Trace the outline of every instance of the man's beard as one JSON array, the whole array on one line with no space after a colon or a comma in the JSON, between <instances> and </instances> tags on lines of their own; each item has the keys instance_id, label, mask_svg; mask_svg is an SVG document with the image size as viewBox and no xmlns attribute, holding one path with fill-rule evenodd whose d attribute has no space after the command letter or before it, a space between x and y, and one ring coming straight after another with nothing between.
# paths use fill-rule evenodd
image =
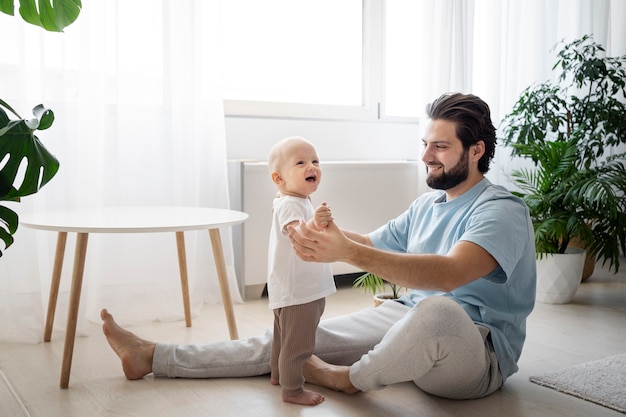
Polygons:
<instances>
[{"instance_id":1,"label":"man's beard","mask_svg":"<svg viewBox=\"0 0 626 417\"><path fill-rule=\"evenodd\" d=\"M466 180L469 175L469 155L468 150L464 150L458 163L449 170L449 172L443 172L437 176L431 174L427 176L426 182L429 187L433 189L447 190L456 186Z\"/></svg>"}]
</instances>

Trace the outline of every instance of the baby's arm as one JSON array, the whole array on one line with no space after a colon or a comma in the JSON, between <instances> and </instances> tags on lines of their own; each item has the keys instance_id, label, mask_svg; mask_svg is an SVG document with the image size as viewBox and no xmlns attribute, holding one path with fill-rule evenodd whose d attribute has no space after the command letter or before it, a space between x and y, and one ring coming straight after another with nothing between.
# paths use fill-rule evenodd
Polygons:
<instances>
[{"instance_id":1,"label":"baby's arm","mask_svg":"<svg viewBox=\"0 0 626 417\"><path fill-rule=\"evenodd\" d=\"M326 202L323 202L315 211L314 217L309 221L307 226L316 229L314 230L322 231L328 227L329 223L333 221L332 213Z\"/></svg>"}]
</instances>

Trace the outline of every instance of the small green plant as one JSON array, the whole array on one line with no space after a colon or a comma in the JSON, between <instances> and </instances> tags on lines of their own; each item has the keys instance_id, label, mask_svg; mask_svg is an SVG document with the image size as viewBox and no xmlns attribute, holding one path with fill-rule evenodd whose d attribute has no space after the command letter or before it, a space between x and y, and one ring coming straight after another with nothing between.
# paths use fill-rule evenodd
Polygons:
<instances>
[{"instance_id":1,"label":"small green plant","mask_svg":"<svg viewBox=\"0 0 626 417\"><path fill-rule=\"evenodd\" d=\"M353 284L354 288L362 287L366 292L370 292L375 295L384 292L386 285L389 285L392 291L393 299L399 298L399 294L402 288L392 283L386 281L382 278L377 275L370 273L365 273L357 278Z\"/></svg>"}]
</instances>

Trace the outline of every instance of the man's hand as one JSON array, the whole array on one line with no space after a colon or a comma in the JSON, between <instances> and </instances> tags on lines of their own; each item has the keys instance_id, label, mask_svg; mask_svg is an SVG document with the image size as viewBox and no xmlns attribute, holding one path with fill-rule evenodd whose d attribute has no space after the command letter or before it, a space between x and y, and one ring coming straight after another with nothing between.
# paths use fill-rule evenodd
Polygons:
<instances>
[{"instance_id":1,"label":"man's hand","mask_svg":"<svg viewBox=\"0 0 626 417\"><path fill-rule=\"evenodd\" d=\"M322 231L317 231L312 228L307 226L305 222L301 221L295 228L293 225L288 226L289 237L296 253L302 260L327 263L342 260L342 254L345 250L350 241L346 237L333 221L329 222L328 227Z\"/></svg>"}]
</instances>

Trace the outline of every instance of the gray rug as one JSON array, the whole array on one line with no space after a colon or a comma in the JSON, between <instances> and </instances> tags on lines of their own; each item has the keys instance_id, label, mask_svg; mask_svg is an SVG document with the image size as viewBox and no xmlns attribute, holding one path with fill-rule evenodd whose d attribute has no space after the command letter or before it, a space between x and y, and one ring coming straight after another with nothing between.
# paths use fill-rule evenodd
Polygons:
<instances>
[{"instance_id":1,"label":"gray rug","mask_svg":"<svg viewBox=\"0 0 626 417\"><path fill-rule=\"evenodd\" d=\"M539 376L532 376L528 379L532 382L568 394L587 400L626 414L626 353L602 359L573 366Z\"/></svg>"}]
</instances>

